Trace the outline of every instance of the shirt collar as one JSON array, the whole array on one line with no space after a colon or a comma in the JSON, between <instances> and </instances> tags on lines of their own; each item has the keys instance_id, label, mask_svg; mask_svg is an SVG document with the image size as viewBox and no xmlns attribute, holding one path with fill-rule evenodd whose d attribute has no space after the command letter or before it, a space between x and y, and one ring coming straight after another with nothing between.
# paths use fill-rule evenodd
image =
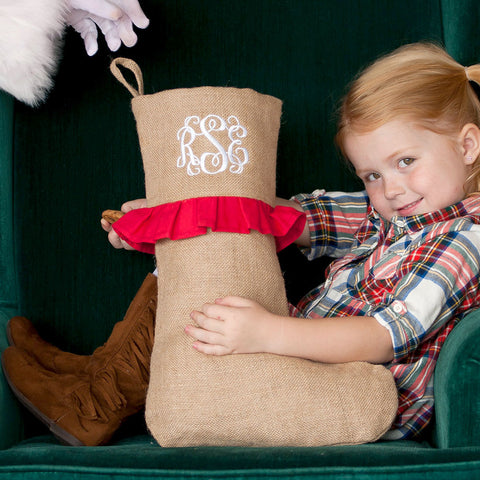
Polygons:
<instances>
[{"instance_id":1,"label":"shirt collar","mask_svg":"<svg viewBox=\"0 0 480 480\"><path fill-rule=\"evenodd\" d=\"M394 216L389 222L382 218L370 203L367 216L372 223L378 227L392 223L401 228L404 228L409 231L414 232L418 231L430 225L443 222L470 215L475 223L480 224L480 192L469 196L465 199L455 204L439 210L423 214L404 217L402 216Z\"/></svg>"}]
</instances>

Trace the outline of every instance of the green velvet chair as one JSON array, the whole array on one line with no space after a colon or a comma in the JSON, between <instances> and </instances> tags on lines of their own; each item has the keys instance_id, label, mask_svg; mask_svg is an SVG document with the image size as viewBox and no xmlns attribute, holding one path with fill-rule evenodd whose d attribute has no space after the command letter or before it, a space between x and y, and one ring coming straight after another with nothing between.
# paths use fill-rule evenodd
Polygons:
<instances>
[{"instance_id":1,"label":"green velvet chair","mask_svg":"<svg viewBox=\"0 0 480 480\"><path fill-rule=\"evenodd\" d=\"M66 35L64 53L51 95L45 104L33 110L0 93L0 349L7 347L3 326L16 313L29 317L46 339L71 352L87 354L106 340L115 322L119 321L146 273L154 268L151 256L112 249L98 223L102 209L117 208L126 200L144 196L143 172L134 119L130 109L130 94L109 74L109 63L114 56L103 45L95 58L86 57L80 37L71 31ZM440 41L463 64L480 62L478 34L480 6L477 0L395 0L386 2L378 0L142 0L142 6L152 22L133 49L122 49L117 53L139 62L144 74L146 94L170 88L210 85L248 87L283 99L284 107L278 153L278 194L283 197L317 188L354 190L360 187L334 148L335 108L349 80L366 63L402 44L422 40ZM480 479L480 313L475 312L467 316L451 333L437 363L435 380L436 414L431 426L420 440L350 446L307 448L160 448L147 433L142 415L135 416L122 427L109 446L73 448L60 445L32 416L19 406L2 377L0 384L0 477L16 479L197 478L296 478L391 479ZM293 246L281 254L290 299L294 301L312 285L321 281L322 262L307 263Z\"/></svg>"}]
</instances>

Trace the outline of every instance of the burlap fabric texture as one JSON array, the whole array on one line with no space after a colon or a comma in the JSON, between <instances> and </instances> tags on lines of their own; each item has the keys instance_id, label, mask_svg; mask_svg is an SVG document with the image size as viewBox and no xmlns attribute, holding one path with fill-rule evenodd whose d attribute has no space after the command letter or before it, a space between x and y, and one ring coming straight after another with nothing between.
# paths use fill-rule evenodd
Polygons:
<instances>
[{"instance_id":1,"label":"burlap fabric texture","mask_svg":"<svg viewBox=\"0 0 480 480\"><path fill-rule=\"evenodd\" d=\"M155 249L158 272L158 308L149 386L146 404L146 423L153 437L164 447L213 445L250 446L307 446L362 443L376 440L390 428L396 414L397 392L392 375L386 368L361 362L337 365L320 364L306 360L265 354L235 355L217 357L203 355L192 348L192 340L183 332L191 311L222 296L233 294L253 299L277 314L288 315L284 283L276 255L274 237L253 231L249 234L210 231L204 235L173 241L166 239L157 241ZM144 96L141 70L132 60L117 58L111 65L112 73L130 90L144 165L148 207L195 197L212 196L233 196L255 198L274 206L277 139L281 113L281 100L246 89L207 87L164 91ZM136 89L125 80L119 64L135 73L138 85Z\"/></svg>"}]
</instances>

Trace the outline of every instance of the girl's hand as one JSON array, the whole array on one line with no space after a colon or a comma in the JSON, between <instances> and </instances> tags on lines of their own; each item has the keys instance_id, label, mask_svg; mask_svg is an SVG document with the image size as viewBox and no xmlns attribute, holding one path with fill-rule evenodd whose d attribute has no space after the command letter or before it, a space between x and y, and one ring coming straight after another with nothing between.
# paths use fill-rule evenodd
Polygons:
<instances>
[{"instance_id":1,"label":"girl's hand","mask_svg":"<svg viewBox=\"0 0 480 480\"><path fill-rule=\"evenodd\" d=\"M117 233L113 229L111 224L104 219L101 219L101 225L104 230L108 233L108 237L109 241L114 248L119 249L134 250L134 248L129 245L119 237ZM140 208L146 208L146 199L138 199L130 201L123 204L121 208L122 212L126 213L132 210Z\"/></svg>"},{"instance_id":2,"label":"girl's hand","mask_svg":"<svg viewBox=\"0 0 480 480\"><path fill-rule=\"evenodd\" d=\"M205 304L200 311L192 312L191 317L196 325L186 325L185 332L195 340L193 347L202 353L214 355L224 355L238 353L267 353L297 357L324 363L344 363L356 361L363 361L373 363L387 363L393 361L393 346L389 331L373 317L335 317L303 318L279 316L269 312L256 302L239 297L226 297L218 300L213 304Z\"/></svg>"},{"instance_id":3,"label":"girl's hand","mask_svg":"<svg viewBox=\"0 0 480 480\"><path fill-rule=\"evenodd\" d=\"M204 304L200 311L193 311L190 316L196 325L187 325L185 332L195 340L193 347L203 353L213 355L221 355L245 353L255 353L266 352L268 348L269 330L279 326L279 317L269 312L256 302L240 297L231 296L215 300L215 304Z\"/></svg>"}]
</instances>

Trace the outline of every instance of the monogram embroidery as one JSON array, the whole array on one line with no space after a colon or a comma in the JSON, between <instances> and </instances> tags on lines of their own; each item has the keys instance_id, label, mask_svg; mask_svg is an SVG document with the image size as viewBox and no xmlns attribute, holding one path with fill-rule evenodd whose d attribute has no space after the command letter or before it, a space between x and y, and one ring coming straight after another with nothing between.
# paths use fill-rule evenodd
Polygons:
<instances>
[{"instance_id":1,"label":"monogram embroidery","mask_svg":"<svg viewBox=\"0 0 480 480\"><path fill-rule=\"evenodd\" d=\"M242 145L242 139L246 137L248 131L240 123L236 116L229 116L227 121L217 115L208 115L202 119L197 116L190 116L185 119L184 126L177 131L177 138L180 142L181 154L177 160L177 168L186 168L188 175L195 176L202 172L211 175L223 172L228 168L231 173L241 174L249 159L248 151ZM199 156L195 155L193 144L197 137L205 137L216 150L212 152L204 152ZM225 148L213 134L215 132L222 132L226 131L230 144Z\"/></svg>"}]
</instances>

